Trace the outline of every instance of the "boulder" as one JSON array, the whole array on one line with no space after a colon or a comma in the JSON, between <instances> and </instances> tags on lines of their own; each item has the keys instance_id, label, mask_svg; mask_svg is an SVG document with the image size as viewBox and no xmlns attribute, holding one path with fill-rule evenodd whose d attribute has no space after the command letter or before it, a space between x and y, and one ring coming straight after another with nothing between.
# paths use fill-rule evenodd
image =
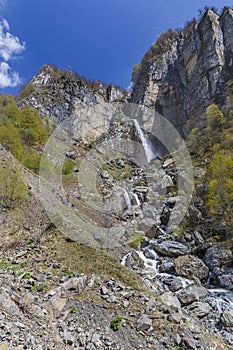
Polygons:
<instances>
[{"instance_id":1,"label":"boulder","mask_svg":"<svg viewBox=\"0 0 233 350\"><path fill-rule=\"evenodd\" d=\"M152 219L146 218L140 221L138 228L139 230L145 232L146 237L151 238L149 239L155 238L157 231L157 222Z\"/></svg>"},{"instance_id":2,"label":"boulder","mask_svg":"<svg viewBox=\"0 0 233 350\"><path fill-rule=\"evenodd\" d=\"M177 274L177 275L192 279L194 278L198 278L202 281L207 279L209 274L209 268L204 264L202 260L194 256L190 255L184 255L186 256L181 256L176 259L175 260L175 270Z\"/></svg>"},{"instance_id":3,"label":"boulder","mask_svg":"<svg viewBox=\"0 0 233 350\"><path fill-rule=\"evenodd\" d=\"M184 255L188 253L188 247L185 245L181 243L179 243L175 241L165 241L159 244L157 243L153 243L153 247L155 251L159 254L166 256L173 257L177 257L181 255Z\"/></svg>"},{"instance_id":4,"label":"boulder","mask_svg":"<svg viewBox=\"0 0 233 350\"><path fill-rule=\"evenodd\" d=\"M194 302L198 301L202 298L206 297L208 293L208 291L204 287L193 284L191 285L189 285L176 294L178 295L177 296L182 305L188 305Z\"/></svg>"},{"instance_id":5,"label":"boulder","mask_svg":"<svg viewBox=\"0 0 233 350\"><path fill-rule=\"evenodd\" d=\"M146 331L150 329L151 326L152 328L152 320L145 314L144 314L138 319L138 323L137 330L140 331Z\"/></svg>"},{"instance_id":6,"label":"boulder","mask_svg":"<svg viewBox=\"0 0 233 350\"><path fill-rule=\"evenodd\" d=\"M162 303L169 307L170 307L176 311L178 311L181 307L180 301L178 299L172 292L164 292L160 297L160 301L161 299Z\"/></svg>"},{"instance_id":7,"label":"boulder","mask_svg":"<svg viewBox=\"0 0 233 350\"><path fill-rule=\"evenodd\" d=\"M189 312L190 312L196 316L196 317L201 318L205 316L210 313L211 309L210 305L208 303L200 302L194 302L185 309Z\"/></svg>"},{"instance_id":8,"label":"boulder","mask_svg":"<svg viewBox=\"0 0 233 350\"><path fill-rule=\"evenodd\" d=\"M217 284L222 287L231 290L233 290L233 269L227 269L225 272L224 270L217 276L216 280Z\"/></svg>"},{"instance_id":9,"label":"boulder","mask_svg":"<svg viewBox=\"0 0 233 350\"><path fill-rule=\"evenodd\" d=\"M216 267L231 266L233 259L233 254L231 249L221 246L213 246L208 249L205 254L204 259L205 264L212 270Z\"/></svg>"},{"instance_id":10,"label":"boulder","mask_svg":"<svg viewBox=\"0 0 233 350\"><path fill-rule=\"evenodd\" d=\"M228 309L230 310L225 310L222 315L221 318L221 322L224 326L229 327L233 327L233 309Z\"/></svg>"}]
</instances>

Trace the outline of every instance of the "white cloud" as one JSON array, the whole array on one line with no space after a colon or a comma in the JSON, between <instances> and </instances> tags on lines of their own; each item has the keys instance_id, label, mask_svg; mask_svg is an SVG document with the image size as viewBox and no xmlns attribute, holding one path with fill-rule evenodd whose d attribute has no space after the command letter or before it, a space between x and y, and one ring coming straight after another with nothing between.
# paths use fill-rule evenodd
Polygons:
<instances>
[{"instance_id":1,"label":"white cloud","mask_svg":"<svg viewBox=\"0 0 233 350\"><path fill-rule=\"evenodd\" d=\"M12 71L10 67L7 62L3 62L1 63L0 64L0 87L3 88L10 87L14 87L18 85L22 82L20 78L18 73Z\"/></svg>"},{"instance_id":2,"label":"white cloud","mask_svg":"<svg viewBox=\"0 0 233 350\"><path fill-rule=\"evenodd\" d=\"M25 49L25 43L21 43L18 37L11 34L9 31L10 28L8 23L4 18L0 23L0 56L6 61L7 61L13 58L17 55L22 53Z\"/></svg>"},{"instance_id":3,"label":"white cloud","mask_svg":"<svg viewBox=\"0 0 233 350\"><path fill-rule=\"evenodd\" d=\"M8 62L13 59L16 59L25 49L25 43L21 43L18 37L10 33L10 27L6 19L0 20L0 87L3 88L8 87L12 87L16 86L21 83L21 80L18 73L14 72L11 68ZM0 0L0 8L5 4L5 0Z\"/></svg>"}]
</instances>

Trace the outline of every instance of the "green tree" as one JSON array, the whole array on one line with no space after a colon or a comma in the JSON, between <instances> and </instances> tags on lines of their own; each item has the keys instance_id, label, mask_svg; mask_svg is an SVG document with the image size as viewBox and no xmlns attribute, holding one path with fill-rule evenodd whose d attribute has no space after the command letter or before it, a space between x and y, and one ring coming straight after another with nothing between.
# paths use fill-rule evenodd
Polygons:
<instances>
[{"instance_id":1,"label":"green tree","mask_svg":"<svg viewBox=\"0 0 233 350\"><path fill-rule=\"evenodd\" d=\"M206 117L207 127L209 127L211 129L221 129L222 126L225 120L225 119L222 112L221 112L216 104L212 104L208 106L206 110Z\"/></svg>"},{"instance_id":2,"label":"green tree","mask_svg":"<svg viewBox=\"0 0 233 350\"><path fill-rule=\"evenodd\" d=\"M210 179L208 187L208 202L207 202L211 215L217 219L222 218L229 227L233 225L233 171L232 173L233 165L233 152L230 150L222 150L215 154L209 166L209 173Z\"/></svg>"},{"instance_id":3,"label":"green tree","mask_svg":"<svg viewBox=\"0 0 233 350\"><path fill-rule=\"evenodd\" d=\"M6 160L4 165L0 169L0 206L3 208L11 209L16 207L20 205L26 197L28 193L28 190L22 173L18 167L12 164L11 164L10 160Z\"/></svg>"},{"instance_id":4,"label":"green tree","mask_svg":"<svg viewBox=\"0 0 233 350\"><path fill-rule=\"evenodd\" d=\"M25 147L21 161L22 164L29 169L34 172L37 173L39 172L41 155L35 150L29 147Z\"/></svg>"},{"instance_id":5,"label":"green tree","mask_svg":"<svg viewBox=\"0 0 233 350\"><path fill-rule=\"evenodd\" d=\"M18 130L13 126L11 122L9 122L5 125L1 125L0 128L0 143L18 159L20 160L22 155L22 151L23 151L21 140Z\"/></svg>"},{"instance_id":6,"label":"green tree","mask_svg":"<svg viewBox=\"0 0 233 350\"><path fill-rule=\"evenodd\" d=\"M33 144L37 142L42 143L46 142L48 138L48 134L46 130L46 125L36 110L28 106L23 108L20 114L19 126L21 134L23 139L26 144Z\"/></svg>"}]
</instances>

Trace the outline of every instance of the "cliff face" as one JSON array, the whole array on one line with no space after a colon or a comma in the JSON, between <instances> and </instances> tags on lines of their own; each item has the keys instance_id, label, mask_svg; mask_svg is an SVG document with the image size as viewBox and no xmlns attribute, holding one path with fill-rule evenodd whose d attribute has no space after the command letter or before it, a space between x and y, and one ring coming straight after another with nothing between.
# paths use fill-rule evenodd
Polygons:
<instances>
[{"instance_id":1,"label":"cliff face","mask_svg":"<svg viewBox=\"0 0 233 350\"><path fill-rule=\"evenodd\" d=\"M233 77L233 38L232 34L233 22L233 10L225 7L221 16L217 15L214 11L209 9L204 15L200 22L195 24L189 31L182 30L171 40L170 49L160 55L160 57L154 57L153 63L149 64L140 71L134 84L130 101L136 103L144 104L149 107L153 107L170 121L181 131L185 134L189 130L195 126L205 124L205 117L204 113L206 108L211 102L224 103L224 91L226 82Z\"/></svg>"},{"instance_id":2,"label":"cliff face","mask_svg":"<svg viewBox=\"0 0 233 350\"><path fill-rule=\"evenodd\" d=\"M27 104L35 108L40 110L41 114L48 117L53 118L60 122L64 120L78 109L81 109L91 105L103 104L110 102L125 101L128 97L128 93L124 90L117 87L111 84L107 85L99 81L92 82L83 77L82 77L71 71L62 71L52 65L44 65L37 74L22 90L18 98L18 104Z\"/></svg>"}]
</instances>

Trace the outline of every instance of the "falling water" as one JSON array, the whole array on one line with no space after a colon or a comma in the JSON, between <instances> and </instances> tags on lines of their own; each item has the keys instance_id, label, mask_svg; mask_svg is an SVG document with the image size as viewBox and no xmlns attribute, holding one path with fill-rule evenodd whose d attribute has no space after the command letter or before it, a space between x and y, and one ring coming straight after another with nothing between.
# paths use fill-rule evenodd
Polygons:
<instances>
[{"instance_id":1,"label":"falling water","mask_svg":"<svg viewBox=\"0 0 233 350\"><path fill-rule=\"evenodd\" d=\"M128 192L125 188L124 190L124 197L127 209L130 209L131 207L131 200Z\"/></svg>"},{"instance_id":2,"label":"falling water","mask_svg":"<svg viewBox=\"0 0 233 350\"><path fill-rule=\"evenodd\" d=\"M122 259L121 263L124 267L126 265L127 259L130 255L131 257L131 252L127 253Z\"/></svg>"},{"instance_id":3,"label":"falling water","mask_svg":"<svg viewBox=\"0 0 233 350\"><path fill-rule=\"evenodd\" d=\"M141 205L141 203L139 199L137 194L135 192L133 195L136 201L136 205L139 206Z\"/></svg>"},{"instance_id":4,"label":"falling water","mask_svg":"<svg viewBox=\"0 0 233 350\"><path fill-rule=\"evenodd\" d=\"M142 251L137 251L137 253L140 259L144 262L144 266L148 268L152 268L155 272L157 275L158 271L158 259L157 261L158 256L155 251L147 249L152 254L153 258L154 259L148 258L146 257Z\"/></svg>"},{"instance_id":5,"label":"falling water","mask_svg":"<svg viewBox=\"0 0 233 350\"><path fill-rule=\"evenodd\" d=\"M134 123L139 136L141 140L142 144L144 148L144 151L146 155L147 160L148 164L155 156L155 155L152 149L152 145L150 141L146 139L146 138L137 120L135 119L134 118Z\"/></svg>"}]
</instances>

